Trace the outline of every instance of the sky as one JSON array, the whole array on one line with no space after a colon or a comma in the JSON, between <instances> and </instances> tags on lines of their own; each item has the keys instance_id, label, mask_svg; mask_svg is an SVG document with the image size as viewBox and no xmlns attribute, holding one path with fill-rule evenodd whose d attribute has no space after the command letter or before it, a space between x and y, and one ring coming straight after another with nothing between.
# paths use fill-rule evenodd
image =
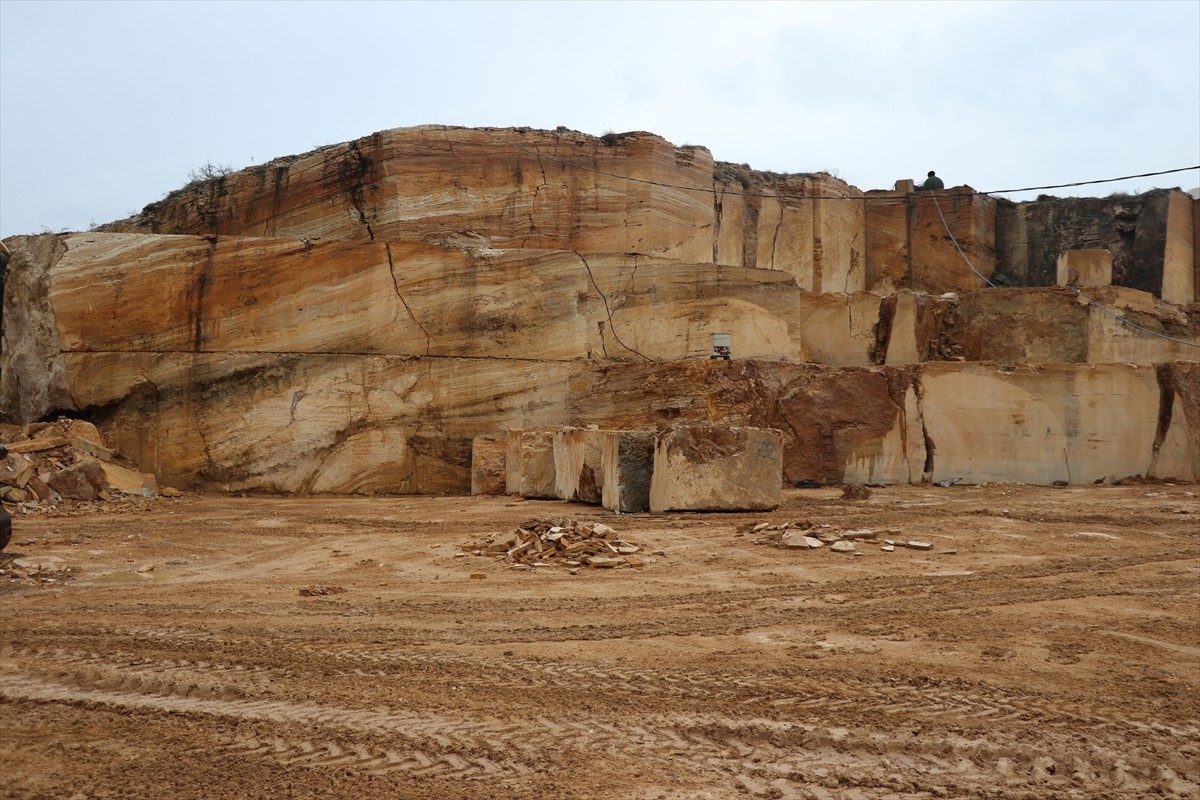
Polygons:
<instances>
[{"instance_id":1,"label":"sky","mask_svg":"<svg viewBox=\"0 0 1200 800\"><path fill-rule=\"evenodd\" d=\"M650 131L678 145L705 145L716 159L776 172L829 172L862 189L881 189L935 169L949 187L966 184L983 191L1100 179L1200 165L1200 0L1157 2L672 2L466 2L152 2L0 0L0 235L77 230L128 216L187 182L189 173L207 163L240 168L394 128L431 124L477 127L567 128L598 136L609 132ZM1044 193L1066 196L1200 186L1200 170ZM1014 200L1034 199L1034 193L1002 195Z\"/></svg>"}]
</instances>

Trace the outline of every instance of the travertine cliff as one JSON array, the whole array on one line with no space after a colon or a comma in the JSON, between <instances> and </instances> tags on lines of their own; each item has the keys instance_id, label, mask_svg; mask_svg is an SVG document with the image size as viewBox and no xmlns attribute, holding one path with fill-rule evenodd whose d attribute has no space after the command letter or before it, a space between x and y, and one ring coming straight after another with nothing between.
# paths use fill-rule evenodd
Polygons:
<instances>
[{"instance_id":1,"label":"travertine cliff","mask_svg":"<svg viewBox=\"0 0 1200 800\"><path fill-rule=\"evenodd\" d=\"M1082 482L1144 474L1200 480L1200 308L1178 300L1195 292L1194 204L1178 192L1146 199L1119 275L1155 289L1096 287L1090 304L1071 288L985 288L984 277L1007 275L1012 283L1046 282L1040 268L1012 266L1021 254L1094 244L1028 233L1047 201L1023 209L1021 229L1008 206L961 187L938 197L894 191L864 193L828 175L778 176L713 162L708 151L640 133L595 138L574 132L427 127L389 131L192 186L96 232L16 238L5 297L0 415L21 423L68 411L99 423L122 450L165 481L294 492L467 492L473 437L551 424L653 430L678 421L782 430L786 480L910 482L951 477L972 481ZM709 361L715 333L731 336L734 361Z\"/></svg>"}]
</instances>

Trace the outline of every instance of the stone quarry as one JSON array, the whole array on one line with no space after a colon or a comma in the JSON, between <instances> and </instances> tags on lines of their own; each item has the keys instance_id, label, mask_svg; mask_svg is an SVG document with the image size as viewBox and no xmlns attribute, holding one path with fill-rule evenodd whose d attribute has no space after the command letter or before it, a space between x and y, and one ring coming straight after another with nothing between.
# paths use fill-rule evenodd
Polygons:
<instances>
[{"instance_id":1,"label":"stone quarry","mask_svg":"<svg viewBox=\"0 0 1200 800\"><path fill-rule=\"evenodd\" d=\"M600 504L617 511L727 509L719 483L756 488L737 497L737 509L772 509L784 484L1110 483L1133 477L1196 482L1200 472L1200 202L1179 191L1013 203L961 186L930 194L901 179L892 189L863 191L827 174L780 175L715 161L703 146L677 147L654 134L424 127L391 130L189 185L126 219L87 232L13 237L3 305L0 419L21 427L69 416L96 425L110 448L165 485L236 491L357 494L514 494Z\"/></svg>"}]
</instances>

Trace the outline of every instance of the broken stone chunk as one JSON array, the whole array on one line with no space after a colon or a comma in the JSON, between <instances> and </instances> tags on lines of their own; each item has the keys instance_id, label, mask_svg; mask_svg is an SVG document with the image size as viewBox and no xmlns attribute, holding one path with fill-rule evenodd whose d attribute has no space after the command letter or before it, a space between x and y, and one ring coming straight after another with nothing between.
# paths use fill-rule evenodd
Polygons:
<instances>
[{"instance_id":1,"label":"broken stone chunk","mask_svg":"<svg viewBox=\"0 0 1200 800\"><path fill-rule=\"evenodd\" d=\"M905 541L905 546L911 549L922 550L931 550L933 546L931 543L913 540Z\"/></svg>"}]
</instances>

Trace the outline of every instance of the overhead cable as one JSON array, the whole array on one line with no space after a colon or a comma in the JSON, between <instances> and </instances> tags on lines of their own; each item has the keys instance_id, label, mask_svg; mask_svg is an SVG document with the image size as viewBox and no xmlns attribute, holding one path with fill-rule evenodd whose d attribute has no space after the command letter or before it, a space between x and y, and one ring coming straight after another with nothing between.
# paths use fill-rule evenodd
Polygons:
<instances>
[{"instance_id":1,"label":"overhead cable","mask_svg":"<svg viewBox=\"0 0 1200 800\"><path fill-rule=\"evenodd\" d=\"M627 181L664 188L708 194L725 193L714 188L682 185L614 173L591 166L534 151L500 137L485 129L479 129L486 135L531 157L592 173ZM1200 165L1139 174L1059 184L1010 189L958 191L921 191L921 196L957 197L1014 193L1046 189L1074 187L1116 182L1133 179L1200 170ZM871 196L795 194L779 193L759 193L744 191L736 194L743 197L813 200L845 200L869 202L901 202L903 198L895 196Z\"/></svg>"},{"instance_id":2,"label":"overhead cable","mask_svg":"<svg viewBox=\"0 0 1200 800\"><path fill-rule=\"evenodd\" d=\"M1200 343L1190 341L1168 335L1137 324L1094 300L1086 295L1079 289L1073 286L1067 286L1081 298L1091 305L1122 323L1130 327L1150 335L1188 346L1200 348ZM934 201L940 218L948 236L971 271L981 278L992 288L998 288L996 284L977 270L973 265L955 238L935 196Z\"/></svg>"}]
</instances>

